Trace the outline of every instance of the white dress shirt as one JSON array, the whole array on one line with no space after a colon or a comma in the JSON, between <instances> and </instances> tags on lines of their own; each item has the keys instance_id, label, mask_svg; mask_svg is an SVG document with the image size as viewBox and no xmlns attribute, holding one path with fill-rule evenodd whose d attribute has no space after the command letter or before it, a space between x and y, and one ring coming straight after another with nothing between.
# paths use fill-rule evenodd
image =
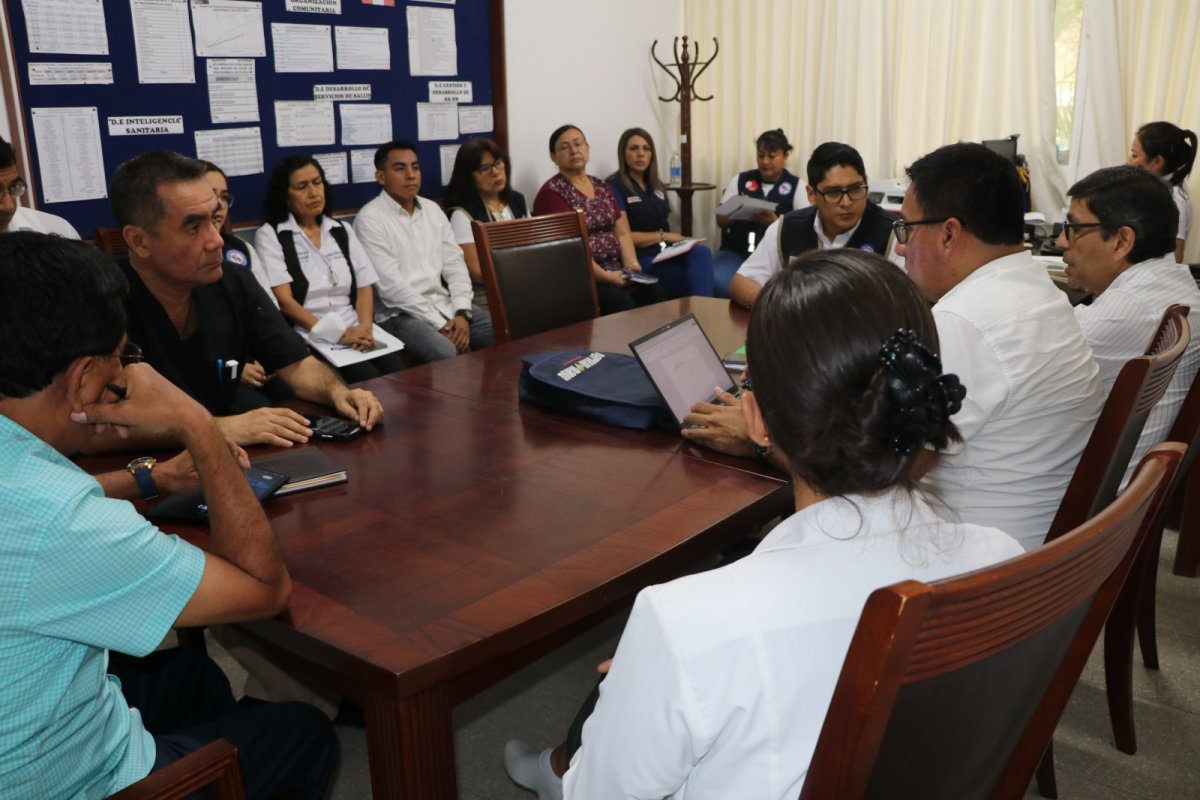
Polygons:
<instances>
[{"instance_id":1,"label":"white dress shirt","mask_svg":"<svg viewBox=\"0 0 1200 800\"><path fill-rule=\"evenodd\" d=\"M337 342L348 327L358 324L359 320L350 295L351 267L331 231L339 225L345 228L357 289L377 284L378 278L370 258L349 225L336 221L324 214L321 223L321 247L315 247L290 213L288 219L278 225L278 230L292 232L300 267L309 283L303 306L319 320L312 330L312 334L325 341ZM292 283L276 230L267 222L258 229L255 239L256 249L266 270L269 283L273 287ZM296 325L297 329L304 332L303 326Z\"/></svg>"},{"instance_id":2,"label":"white dress shirt","mask_svg":"<svg viewBox=\"0 0 1200 800\"><path fill-rule=\"evenodd\" d=\"M17 206L5 232L30 231L59 235L65 238L76 239L80 238L79 234L71 224L61 217L42 211L21 206Z\"/></svg>"},{"instance_id":3,"label":"white dress shirt","mask_svg":"<svg viewBox=\"0 0 1200 800\"><path fill-rule=\"evenodd\" d=\"M1171 187L1172 195L1179 213L1179 222L1177 239L1186 240L1189 234L1193 219L1193 207L1186 183Z\"/></svg>"},{"instance_id":4,"label":"white dress shirt","mask_svg":"<svg viewBox=\"0 0 1200 800\"><path fill-rule=\"evenodd\" d=\"M1127 361L1145 353L1167 307L1174 304L1188 305L1192 309L1189 319L1193 327L1191 341L1164 396L1149 415L1125 476L1126 482L1149 447L1165 440L1200 366L1200 293L1189 270L1176 264L1173 253L1141 262L1126 269L1088 306L1076 306L1074 311L1099 367L1106 394L1110 392L1118 374Z\"/></svg>"},{"instance_id":5,"label":"white dress shirt","mask_svg":"<svg viewBox=\"0 0 1200 800\"><path fill-rule=\"evenodd\" d=\"M946 294L933 308L944 372L957 374L967 391L962 410L951 418L965 442L949 446L922 480L922 485L945 504L948 516L973 523L998 527L1013 535L1027 550L1041 545L1104 402L1104 389L1095 360L1067 299L1026 251L997 259L981 267Z\"/></svg>"},{"instance_id":6,"label":"white dress shirt","mask_svg":"<svg viewBox=\"0 0 1200 800\"><path fill-rule=\"evenodd\" d=\"M737 274L749 278L761 286L782 269L778 239L781 218L767 227L759 244L738 269ZM844 233L831 238L826 235L818 212L814 218L813 226L816 233L819 249L825 249L845 247L860 225L862 220L852 228ZM885 257L903 271L905 268L904 258L896 253L896 238L891 236Z\"/></svg>"},{"instance_id":7,"label":"white dress shirt","mask_svg":"<svg viewBox=\"0 0 1200 800\"><path fill-rule=\"evenodd\" d=\"M866 598L873 590L906 579L930 581L970 571L1021 554L1021 546L1000 530L945 522L918 496L892 489L875 495L826 500L799 511L772 530L752 554L732 564L646 589L639 594L594 710L583 727L582 744L563 780L567 800L609 800L637 798L794 800L799 794L842 664Z\"/></svg>"},{"instance_id":8,"label":"white dress shirt","mask_svg":"<svg viewBox=\"0 0 1200 800\"><path fill-rule=\"evenodd\" d=\"M473 289L462 252L446 215L435 202L418 197L412 215L383 190L380 195L363 206L355 220L356 230L378 273L376 320L381 321L402 311L440 330L460 310L471 308Z\"/></svg>"}]
</instances>

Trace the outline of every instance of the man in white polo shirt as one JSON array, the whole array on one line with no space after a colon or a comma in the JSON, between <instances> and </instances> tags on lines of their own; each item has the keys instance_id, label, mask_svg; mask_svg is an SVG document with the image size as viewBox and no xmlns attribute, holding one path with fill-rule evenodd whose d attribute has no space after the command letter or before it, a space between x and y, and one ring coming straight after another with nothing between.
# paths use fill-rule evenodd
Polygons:
<instances>
[{"instance_id":1,"label":"man in white polo shirt","mask_svg":"<svg viewBox=\"0 0 1200 800\"><path fill-rule=\"evenodd\" d=\"M1188 268L1177 264L1174 255L1178 212L1169 186L1158 176L1139 167L1125 165L1098 170L1070 187L1071 201L1063 231L1057 243L1064 252L1069 286L1084 289L1097 296L1090 306L1079 305L1073 310L1093 351L1106 392L1110 391L1120 370L1128 360L1145 353L1166 309L1175 303L1191 307L1192 339L1164 396L1149 415L1126 474L1126 479L1150 445L1164 440L1200 367L1200 332L1195 327L1200 316L1200 292Z\"/></svg>"},{"instance_id":2,"label":"man in white polo shirt","mask_svg":"<svg viewBox=\"0 0 1200 800\"><path fill-rule=\"evenodd\" d=\"M1104 389L1095 360L1067 299L1023 247L1023 187L1011 163L979 144L961 143L940 148L918 160L906 170L910 181L896 226L899 253L904 256L908 273L932 303L945 372L957 374L968 391L961 411L952 418L964 441L939 453L920 484L943 501L954 519L1001 528L1029 550L1042 543L1104 402Z\"/></svg>"},{"instance_id":3,"label":"man in white polo shirt","mask_svg":"<svg viewBox=\"0 0 1200 800\"><path fill-rule=\"evenodd\" d=\"M54 234L73 239L80 239L79 235L71 224L60 217L44 212L18 205L17 200L27 192L27 185L18 172L15 161L15 154L10 144L0 137L0 233L20 230Z\"/></svg>"}]
</instances>

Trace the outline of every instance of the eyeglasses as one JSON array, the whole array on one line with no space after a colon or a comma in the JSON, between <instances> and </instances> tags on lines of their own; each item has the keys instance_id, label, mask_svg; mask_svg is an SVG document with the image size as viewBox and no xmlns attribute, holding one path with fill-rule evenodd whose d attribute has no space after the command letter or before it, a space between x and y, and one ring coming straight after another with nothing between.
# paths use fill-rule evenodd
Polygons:
<instances>
[{"instance_id":1,"label":"eyeglasses","mask_svg":"<svg viewBox=\"0 0 1200 800\"><path fill-rule=\"evenodd\" d=\"M227 209L232 207L236 199L234 195L228 192L221 192L216 194L219 200Z\"/></svg>"},{"instance_id":2,"label":"eyeglasses","mask_svg":"<svg viewBox=\"0 0 1200 800\"><path fill-rule=\"evenodd\" d=\"M497 160L487 164L482 164L476 168L475 172L481 175L487 175L505 171L505 163L501 160Z\"/></svg>"},{"instance_id":3,"label":"eyeglasses","mask_svg":"<svg viewBox=\"0 0 1200 800\"><path fill-rule=\"evenodd\" d=\"M27 185L22 178L18 177L5 187L0 187L0 194L6 194L14 199L23 196L27 190Z\"/></svg>"},{"instance_id":4,"label":"eyeglasses","mask_svg":"<svg viewBox=\"0 0 1200 800\"><path fill-rule=\"evenodd\" d=\"M897 220L892 223L893 232L896 238L897 243L904 244L910 239L911 228L918 226L936 224L944 222L952 217L942 217L920 220L907 221L903 220Z\"/></svg>"},{"instance_id":5,"label":"eyeglasses","mask_svg":"<svg viewBox=\"0 0 1200 800\"><path fill-rule=\"evenodd\" d=\"M127 341L121 353L117 354L112 354L108 356L119 360L122 367L128 366L135 363L140 363L145 361L144 353L140 346L131 341Z\"/></svg>"},{"instance_id":6,"label":"eyeglasses","mask_svg":"<svg viewBox=\"0 0 1200 800\"><path fill-rule=\"evenodd\" d=\"M1086 223L1064 222L1062 226L1064 238L1069 242L1072 240L1072 229L1078 229L1101 228L1112 228L1120 226L1111 225L1102 222Z\"/></svg>"},{"instance_id":7,"label":"eyeglasses","mask_svg":"<svg viewBox=\"0 0 1200 800\"><path fill-rule=\"evenodd\" d=\"M583 140L576 140L572 142L561 142L555 147L556 152L565 153L574 150L584 150L588 147L588 143Z\"/></svg>"},{"instance_id":8,"label":"eyeglasses","mask_svg":"<svg viewBox=\"0 0 1200 800\"><path fill-rule=\"evenodd\" d=\"M850 200L857 201L866 197L868 193L868 187L863 184L857 184L852 186L843 188L839 187L825 190L815 190L817 194L823 197L825 201L831 204L838 204L844 196L849 197Z\"/></svg>"}]
</instances>

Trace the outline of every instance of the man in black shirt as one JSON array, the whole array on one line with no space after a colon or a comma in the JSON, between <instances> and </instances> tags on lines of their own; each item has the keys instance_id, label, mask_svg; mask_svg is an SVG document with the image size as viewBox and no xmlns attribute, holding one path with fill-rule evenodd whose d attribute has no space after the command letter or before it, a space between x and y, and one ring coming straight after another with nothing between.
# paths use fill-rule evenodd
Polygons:
<instances>
[{"instance_id":1,"label":"man in black shirt","mask_svg":"<svg viewBox=\"0 0 1200 800\"><path fill-rule=\"evenodd\" d=\"M236 443L284 446L305 442L312 434L304 417L291 409L266 407L238 413L235 396L243 367L256 359L301 398L327 405L370 430L382 416L381 404L369 390L348 388L335 371L313 357L248 271L222 268L222 238L213 221L221 206L204 176L203 163L172 152L158 151L140 155L122 164L114 174L109 191L113 211L129 249L128 257L117 260L128 280L129 339L141 347L148 362L219 417L220 428Z\"/></svg>"}]
</instances>

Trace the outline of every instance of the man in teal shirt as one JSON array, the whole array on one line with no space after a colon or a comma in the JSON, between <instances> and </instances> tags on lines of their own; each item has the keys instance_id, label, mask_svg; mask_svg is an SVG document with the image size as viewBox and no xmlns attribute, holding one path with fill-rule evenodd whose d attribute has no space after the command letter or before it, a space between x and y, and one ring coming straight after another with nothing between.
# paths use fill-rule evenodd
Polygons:
<instances>
[{"instance_id":1,"label":"man in teal shirt","mask_svg":"<svg viewBox=\"0 0 1200 800\"><path fill-rule=\"evenodd\" d=\"M248 620L273 615L287 607L291 584L272 531L223 435L204 408L139 360L125 338L124 279L119 270L92 246L38 233L16 232L0 238L0 447L0 796L7 798L104 798L222 735L238 745L249 795L321 797L333 762L333 744L328 720L303 703L238 707L221 672L204 657L184 649L150 654L171 628ZM107 497L101 484L67 459L109 426L173 435L184 441L209 505L212 535L209 553L157 530L127 502Z\"/></svg>"}]
</instances>

